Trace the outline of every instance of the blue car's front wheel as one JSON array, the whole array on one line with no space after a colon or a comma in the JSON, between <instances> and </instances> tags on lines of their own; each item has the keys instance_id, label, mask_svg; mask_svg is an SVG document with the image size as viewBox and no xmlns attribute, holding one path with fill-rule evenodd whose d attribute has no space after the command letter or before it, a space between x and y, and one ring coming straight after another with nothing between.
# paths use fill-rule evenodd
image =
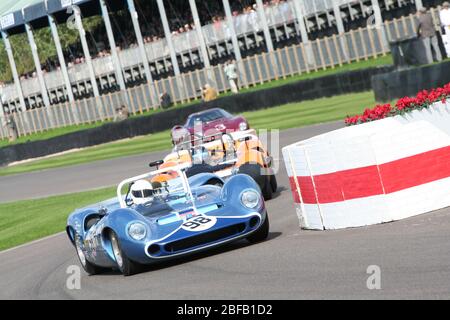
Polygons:
<instances>
[{"instance_id":1,"label":"blue car's front wheel","mask_svg":"<svg viewBox=\"0 0 450 320\"><path fill-rule=\"evenodd\" d=\"M90 275L93 275L101 273L105 269L96 266L88 261L86 258L84 251L82 249L81 237L77 234L75 234L75 246L78 258L79 258L80 263L85 271Z\"/></svg>"},{"instance_id":2,"label":"blue car's front wheel","mask_svg":"<svg viewBox=\"0 0 450 320\"><path fill-rule=\"evenodd\" d=\"M128 276L138 273L140 265L130 260L123 251L121 247L120 242L115 232L111 230L110 234L110 238L114 256L118 267L124 276Z\"/></svg>"}]
</instances>

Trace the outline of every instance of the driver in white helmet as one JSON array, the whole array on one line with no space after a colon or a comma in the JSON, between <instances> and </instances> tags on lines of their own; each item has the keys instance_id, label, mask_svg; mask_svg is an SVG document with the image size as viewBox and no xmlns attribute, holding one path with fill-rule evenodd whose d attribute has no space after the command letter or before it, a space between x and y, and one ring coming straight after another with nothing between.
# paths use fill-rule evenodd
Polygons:
<instances>
[{"instance_id":1,"label":"driver in white helmet","mask_svg":"<svg viewBox=\"0 0 450 320\"><path fill-rule=\"evenodd\" d=\"M153 201L155 192L150 182L146 180L139 180L135 182L134 183L130 189L131 198L133 202L134 205L140 205L148 203L152 201Z\"/></svg>"}]
</instances>

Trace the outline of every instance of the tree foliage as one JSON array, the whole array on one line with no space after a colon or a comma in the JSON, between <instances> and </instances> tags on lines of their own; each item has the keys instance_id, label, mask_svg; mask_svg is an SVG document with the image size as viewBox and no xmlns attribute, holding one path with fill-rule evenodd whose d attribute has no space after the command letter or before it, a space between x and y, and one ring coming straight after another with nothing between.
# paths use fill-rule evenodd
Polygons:
<instances>
[{"instance_id":1,"label":"tree foliage","mask_svg":"<svg viewBox=\"0 0 450 320\"><path fill-rule=\"evenodd\" d=\"M11 35L10 40L16 65L19 75L34 72L35 70L34 62L26 33ZM50 27L33 30L34 36L38 50L39 58L42 65L50 59L57 62L57 54ZM77 30L69 28L67 24L58 24L58 32L63 50L79 42L79 34ZM3 40L0 43L0 81L7 82L12 82L12 74ZM90 32L94 32L102 22L102 18L98 16L83 18L83 24L86 31Z\"/></svg>"}]
</instances>

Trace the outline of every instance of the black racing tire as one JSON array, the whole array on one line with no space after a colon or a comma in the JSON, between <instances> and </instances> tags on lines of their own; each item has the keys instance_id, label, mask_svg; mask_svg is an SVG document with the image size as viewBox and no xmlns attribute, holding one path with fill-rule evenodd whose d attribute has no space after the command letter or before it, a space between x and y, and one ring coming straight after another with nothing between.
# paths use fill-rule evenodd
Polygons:
<instances>
[{"instance_id":1,"label":"black racing tire","mask_svg":"<svg viewBox=\"0 0 450 320\"><path fill-rule=\"evenodd\" d=\"M119 271L125 276L129 276L133 275L137 273L141 270L141 266L137 263L129 259L123 251L120 244L120 241L115 232L111 230L109 235L112 246L114 258L115 258Z\"/></svg>"},{"instance_id":2,"label":"black racing tire","mask_svg":"<svg viewBox=\"0 0 450 320\"><path fill-rule=\"evenodd\" d=\"M81 237L77 234L75 234L75 238L74 243L77 254L77 256L81 265L85 271L89 276L99 274L105 271L105 268L98 267L87 260L84 253L81 248Z\"/></svg>"},{"instance_id":3,"label":"black racing tire","mask_svg":"<svg viewBox=\"0 0 450 320\"><path fill-rule=\"evenodd\" d=\"M276 177L274 174L270 176L270 183L272 190L273 193L276 193L278 189L278 186Z\"/></svg>"},{"instance_id":4,"label":"black racing tire","mask_svg":"<svg viewBox=\"0 0 450 320\"><path fill-rule=\"evenodd\" d=\"M269 221L269 217L267 214L264 222L257 231L256 231L246 238L251 244L261 242L267 239L269 234L270 225Z\"/></svg>"},{"instance_id":5,"label":"black racing tire","mask_svg":"<svg viewBox=\"0 0 450 320\"><path fill-rule=\"evenodd\" d=\"M253 180L257 183L260 188L262 193L265 200L271 200L273 197L273 192L271 184L270 178L267 174L263 174L266 169L257 164L247 163L239 167L239 174L246 174L253 178Z\"/></svg>"},{"instance_id":6,"label":"black racing tire","mask_svg":"<svg viewBox=\"0 0 450 320\"><path fill-rule=\"evenodd\" d=\"M186 170L186 176L189 178L202 173L214 173L214 169L211 165L202 163L204 164L195 164Z\"/></svg>"},{"instance_id":7,"label":"black racing tire","mask_svg":"<svg viewBox=\"0 0 450 320\"><path fill-rule=\"evenodd\" d=\"M265 179L264 185L262 189L262 193L265 201L270 200L273 198L273 191L270 179L270 176L266 176Z\"/></svg>"},{"instance_id":8,"label":"black racing tire","mask_svg":"<svg viewBox=\"0 0 450 320\"><path fill-rule=\"evenodd\" d=\"M264 186L266 181L265 177L262 173L263 168L259 165L257 164L253 164L247 163L240 166L238 172L240 174L244 174L248 175L253 178L253 180L257 183L261 190L261 192L264 188Z\"/></svg>"}]
</instances>

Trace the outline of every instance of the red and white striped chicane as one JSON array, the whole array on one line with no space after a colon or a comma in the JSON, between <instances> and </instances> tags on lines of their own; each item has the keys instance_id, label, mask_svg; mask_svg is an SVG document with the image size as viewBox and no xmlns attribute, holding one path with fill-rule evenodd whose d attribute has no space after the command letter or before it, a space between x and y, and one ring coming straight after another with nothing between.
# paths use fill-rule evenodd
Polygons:
<instances>
[{"instance_id":1,"label":"red and white striped chicane","mask_svg":"<svg viewBox=\"0 0 450 320\"><path fill-rule=\"evenodd\" d=\"M450 106L438 103L426 110L415 111L405 116L399 116L334 131L284 148L283 155L289 178L294 201L302 227L309 229L332 229L361 226L397 220L450 206Z\"/></svg>"}]
</instances>

